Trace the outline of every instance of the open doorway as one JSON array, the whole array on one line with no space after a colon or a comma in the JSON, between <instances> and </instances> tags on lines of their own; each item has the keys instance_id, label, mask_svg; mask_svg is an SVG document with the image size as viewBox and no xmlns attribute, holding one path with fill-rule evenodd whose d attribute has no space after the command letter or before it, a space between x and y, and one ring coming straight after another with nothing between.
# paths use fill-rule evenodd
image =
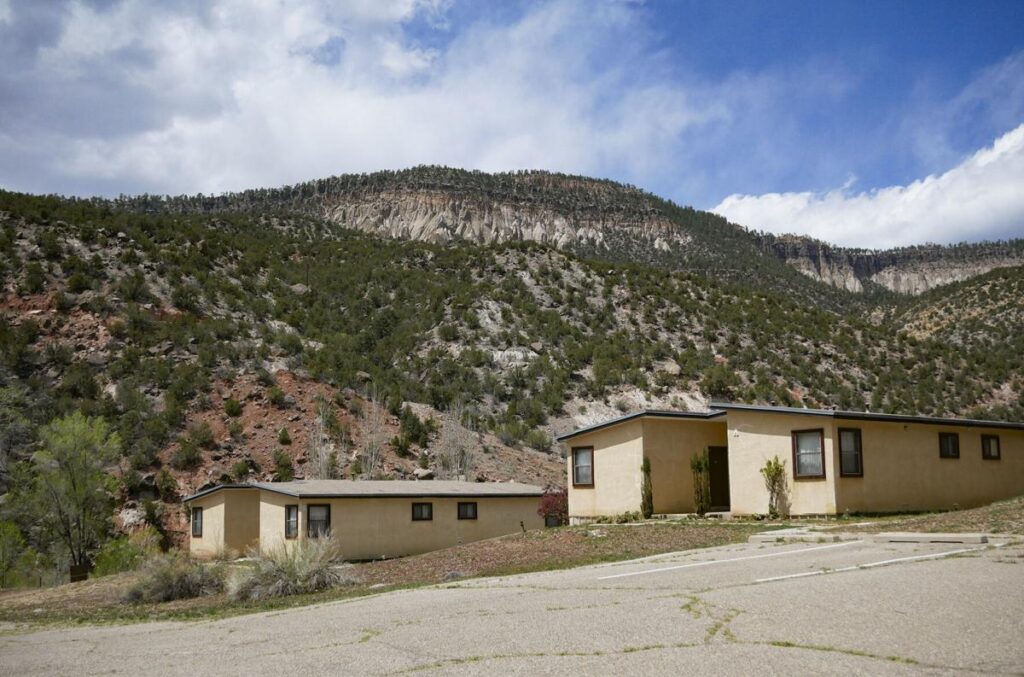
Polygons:
<instances>
[{"instance_id":1,"label":"open doorway","mask_svg":"<svg viewBox=\"0 0 1024 677\"><path fill-rule=\"evenodd\" d=\"M712 446L708 448L709 468L710 502L710 510L717 512L725 512L730 510L730 495L728 461L728 451L726 446Z\"/></svg>"}]
</instances>

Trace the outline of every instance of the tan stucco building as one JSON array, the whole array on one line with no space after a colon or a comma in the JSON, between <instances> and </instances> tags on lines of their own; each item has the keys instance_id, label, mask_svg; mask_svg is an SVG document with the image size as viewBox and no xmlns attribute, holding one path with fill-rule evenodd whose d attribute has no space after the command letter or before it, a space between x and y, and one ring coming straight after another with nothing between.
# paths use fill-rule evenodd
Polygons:
<instances>
[{"instance_id":1,"label":"tan stucco building","mask_svg":"<svg viewBox=\"0 0 1024 677\"><path fill-rule=\"evenodd\" d=\"M202 558L227 553L263 552L292 545L328 533L340 540L343 556L350 560L366 560L415 554L543 526L543 519L537 514L542 488L521 483L477 483L450 481L394 481L298 480L294 481L217 486L184 499L190 511L190 553Z\"/></svg>"},{"instance_id":2,"label":"tan stucco building","mask_svg":"<svg viewBox=\"0 0 1024 677\"><path fill-rule=\"evenodd\" d=\"M716 403L706 412L642 411L572 432L557 438L566 445L570 519L576 521L640 510L643 458L650 459L654 512L667 515L695 511L693 476L689 461L696 455L708 451L711 509L741 515L762 514L768 512L768 494L760 470L768 459L778 457L786 466L785 508L794 515L920 511L971 507L1024 493L1024 424L1016 423Z\"/></svg>"}]
</instances>

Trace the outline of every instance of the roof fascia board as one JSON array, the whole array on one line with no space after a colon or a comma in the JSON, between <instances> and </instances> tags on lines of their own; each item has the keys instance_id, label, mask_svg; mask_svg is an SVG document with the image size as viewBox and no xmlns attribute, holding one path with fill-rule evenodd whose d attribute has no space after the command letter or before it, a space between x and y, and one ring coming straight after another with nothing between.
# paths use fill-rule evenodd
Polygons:
<instances>
[{"instance_id":1,"label":"roof fascia board","mask_svg":"<svg viewBox=\"0 0 1024 677\"><path fill-rule=\"evenodd\" d=\"M713 410L706 412L678 412L659 410L642 410L579 429L556 437L556 441L562 442L572 438L642 418L663 418L704 421L714 419L726 414L726 412Z\"/></svg>"}]
</instances>

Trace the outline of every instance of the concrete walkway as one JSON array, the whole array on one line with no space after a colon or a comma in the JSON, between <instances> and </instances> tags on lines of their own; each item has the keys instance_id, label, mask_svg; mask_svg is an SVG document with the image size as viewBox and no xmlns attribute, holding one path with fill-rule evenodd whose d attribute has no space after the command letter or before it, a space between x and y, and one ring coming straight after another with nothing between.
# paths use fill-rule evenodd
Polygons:
<instances>
[{"instance_id":1,"label":"concrete walkway","mask_svg":"<svg viewBox=\"0 0 1024 677\"><path fill-rule=\"evenodd\" d=\"M23 675L163 674L184 675L307 675L428 673L449 674L563 674L567 672L665 674L949 674L971 671L996 674L1024 673L1024 547L1019 544L876 543L867 540L832 543L749 544L671 554L624 563L456 583L298 609L206 622L75 628L0 636L0 674Z\"/></svg>"}]
</instances>

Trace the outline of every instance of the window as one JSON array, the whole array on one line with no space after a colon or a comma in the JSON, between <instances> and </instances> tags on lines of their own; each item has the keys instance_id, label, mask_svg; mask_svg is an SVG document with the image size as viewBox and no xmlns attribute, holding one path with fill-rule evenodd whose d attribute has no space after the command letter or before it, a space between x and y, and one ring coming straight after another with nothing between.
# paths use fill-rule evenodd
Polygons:
<instances>
[{"instance_id":1,"label":"window","mask_svg":"<svg viewBox=\"0 0 1024 677\"><path fill-rule=\"evenodd\" d=\"M428 521L432 520L432 503L412 503L412 521Z\"/></svg>"},{"instance_id":2,"label":"window","mask_svg":"<svg viewBox=\"0 0 1024 677\"><path fill-rule=\"evenodd\" d=\"M298 535L299 505L285 505L285 538L290 539L295 539Z\"/></svg>"},{"instance_id":3,"label":"window","mask_svg":"<svg viewBox=\"0 0 1024 677\"><path fill-rule=\"evenodd\" d=\"M203 530L203 509L198 507L192 508L191 515L191 535L195 538L201 538Z\"/></svg>"},{"instance_id":4,"label":"window","mask_svg":"<svg viewBox=\"0 0 1024 677\"><path fill-rule=\"evenodd\" d=\"M795 479L816 479L825 477L824 454L824 429L814 429L810 430L794 431L792 435L794 475Z\"/></svg>"},{"instance_id":5,"label":"window","mask_svg":"<svg viewBox=\"0 0 1024 677\"><path fill-rule=\"evenodd\" d=\"M573 482L574 486L591 486L594 484L593 477L593 447L586 447L572 449L573 467Z\"/></svg>"},{"instance_id":6,"label":"window","mask_svg":"<svg viewBox=\"0 0 1024 677\"><path fill-rule=\"evenodd\" d=\"M477 502L458 502L458 520L477 520Z\"/></svg>"},{"instance_id":7,"label":"window","mask_svg":"<svg viewBox=\"0 0 1024 677\"><path fill-rule=\"evenodd\" d=\"M861 433L861 429L845 428L839 428L840 466L840 475L848 477L863 477L863 467Z\"/></svg>"},{"instance_id":8,"label":"window","mask_svg":"<svg viewBox=\"0 0 1024 677\"><path fill-rule=\"evenodd\" d=\"M997 435L981 435L982 453L982 458L986 460L998 460L1001 458L1000 439Z\"/></svg>"},{"instance_id":9,"label":"window","mask_svg":"<svg viewBox=\"0 0 1024 677\"><path fill-rule=\"evenodd\" d=\"M957 433L939 433L939 444L940 458L945 458L956 459L960 457L959 446L959 437Z\"/></svg>"},{"instance_id":10,"label":"window","mask_svg":"<svg viewBox=\"0 0 1024 677\"><path fill-rule=\"evenodd\" d=\"M311 538L318 538L330 535L330 505L326 504L319 504L307 506L307 536Z\"/></svg>"}]
</instances>

